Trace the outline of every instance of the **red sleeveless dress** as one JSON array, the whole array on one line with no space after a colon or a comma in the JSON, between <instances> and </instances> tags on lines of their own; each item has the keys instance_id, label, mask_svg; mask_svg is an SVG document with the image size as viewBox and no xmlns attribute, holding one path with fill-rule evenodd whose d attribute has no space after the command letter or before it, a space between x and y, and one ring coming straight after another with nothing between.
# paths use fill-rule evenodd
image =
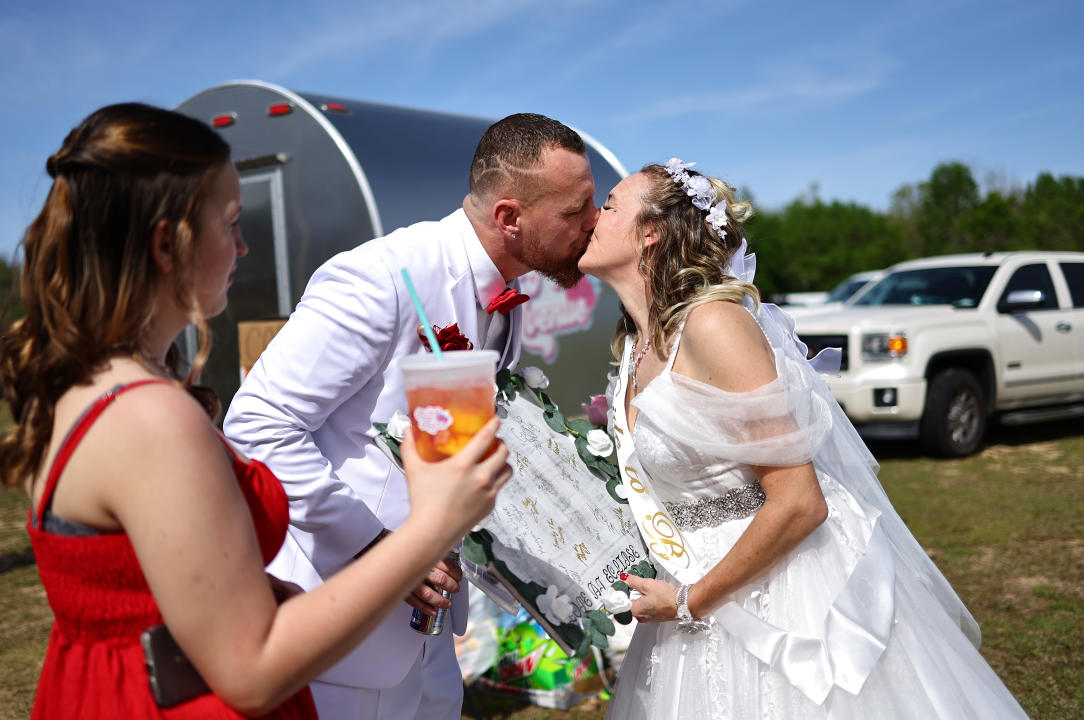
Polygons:
<instances>
[{"instance_id":1,"label":"red sleeveless dress","mask_svg":"<svg viewBox=\"0 0 1084 720\"><path fill-rule=\"evenodd\" d=\"M40 576L55 617L31 718L75 720L82 718L143 718L194 719L243 717L211 693L168 709L159 708L152 697L139 636L147 627L164 622L126 534L117 532L79 536L51 533L43 528L43 509L48 508L60 474L77 445L95 420L119 394L153 381L132 382L100 397L75 426L60 449L49 474L36 519L32 510L28 529ZM269 469L257 461L245 462L223 441L233 459L234 471L252 515L264 561L269 563L285 539L288 523L288 502L281 484ZM267 717L279 719L314 719L318 715L307 687L286 701Z\"/></svg>"}]
</instances>

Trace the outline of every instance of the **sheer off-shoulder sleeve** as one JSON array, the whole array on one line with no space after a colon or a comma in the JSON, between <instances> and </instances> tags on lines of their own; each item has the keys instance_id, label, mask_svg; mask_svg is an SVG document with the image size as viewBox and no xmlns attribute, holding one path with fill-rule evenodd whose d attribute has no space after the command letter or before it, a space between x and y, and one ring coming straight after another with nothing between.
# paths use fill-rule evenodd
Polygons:
<instances>
[{"instance_id":1,"label":"sheer off-shoulder sleeve","mask_svg":"<svg viewBox=\"0 0 1084 720\"><path fill-rule=\"evenodd\" d=\"M812 460L833 426L832 413L823 395L816 393L799 364L779 349L774 349L777 377L766 385L748 392L729 392L671 371L660 376L631 402L639 410L638 423L649 423L665 434L706 454L750 465L777 466L799 465Z\"/></svg>"}]
</instances>

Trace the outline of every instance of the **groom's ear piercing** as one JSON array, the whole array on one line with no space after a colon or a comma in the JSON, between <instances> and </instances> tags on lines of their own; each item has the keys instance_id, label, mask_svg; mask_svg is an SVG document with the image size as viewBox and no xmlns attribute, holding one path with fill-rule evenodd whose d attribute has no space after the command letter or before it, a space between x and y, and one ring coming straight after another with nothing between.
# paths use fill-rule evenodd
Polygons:
<instances>
[{"instance_id":1,"label":"groom's ear piercing","mask_svg":"<svg viewBox=\"0 0 1084 720\"><path fill-rule=\"evenodd\" d=\"M517 233L513 233L510 233L510 235L512 239L516 239L517 237Z\"/></svg>"}]
</instances>

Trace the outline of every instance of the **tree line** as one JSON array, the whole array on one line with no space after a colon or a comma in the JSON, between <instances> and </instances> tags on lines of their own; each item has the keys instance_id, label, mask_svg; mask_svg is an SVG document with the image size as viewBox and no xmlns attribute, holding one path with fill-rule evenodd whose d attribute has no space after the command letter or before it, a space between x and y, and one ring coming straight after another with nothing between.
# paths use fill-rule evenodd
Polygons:
<instances>
[{"instance_id":1,"label":"tree line","mask_svg":"<svg viewBox=\"0 0 1084 720\"><path fill-rule=\"evenodd\" d=\"M889 211L880 212L852 203L824 202L816 196L796 199L780 211L756 213L746 226L751 250L758 255L756 283L765 297L779 293L829 289L852 273L883 268L902 260L950 253L1016 250L1084 250L1084 177L1055 176L1044 172L1023 189L981 191L968 166L956 162L937 165L926 182L902 186L894 193ZM2 328L23 313L18 296L18 269L0 257L0 300L3 304Z\"/></svg>"},{"instance_id":2,"label":"tree line","mask_svg":"<svg viewBox=\"0 0 1084 720\"><path fill-rule=\"evenodd\" d=\"M816 197L796 199L780 211L755 214L746 225L750 247L757 255L756 283L765 297L778 293L828 289L855 272L880 269L907 259L956 253L1020 250L1061 250L1084 251L1084 177L1055 176L1044 172L1022 190L990 190L983 195L968 166L955 162L938 165L927 181L900 187L894 194L888 212L878 212L853 203L825 202Z\"/></svg>"}]
</instances>

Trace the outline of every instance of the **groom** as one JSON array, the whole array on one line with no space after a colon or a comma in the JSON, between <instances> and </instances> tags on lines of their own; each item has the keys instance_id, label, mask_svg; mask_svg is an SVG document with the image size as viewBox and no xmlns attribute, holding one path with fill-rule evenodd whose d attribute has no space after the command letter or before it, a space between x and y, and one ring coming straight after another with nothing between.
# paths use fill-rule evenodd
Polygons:
<instances>
[{"instance_id":1,"label":"groom","mask_svg":"<svg viewBox=\"0 0 1084 720\"><path fill-rule=\"evenodd\" d=\"M520 276L534 269L570 288L582 276L576 268L598 216L586 147L578 134L559 122L536 114L515 114L493 124L480 139L470 170L470 191L461 208L437 222L420 222L335 256L315 272L297 308L246 377L225 418L224 432L243 452L268 464L281 480L290 499L291 525L287 539L268 571L310 590L403 522L409 510L405 479L377 447L374 422L386 422L396 410L407 410L397 360L423 351L417 317L400 270L407 268L430 321L443 328L453 324L477 348L498 350L502 368L518 361L522 308L492 302ZM459 720L462 702L462 681L450 633L424 637L409 627L411 608L448 606L432 586L457 592L462 575L456 564L445 561L352 653L310 685L321 718L336 720L421 718ZM453 629L461 635L466 626L467 594L453 595L451 615Z\"/></svg>"}]
</instances>

